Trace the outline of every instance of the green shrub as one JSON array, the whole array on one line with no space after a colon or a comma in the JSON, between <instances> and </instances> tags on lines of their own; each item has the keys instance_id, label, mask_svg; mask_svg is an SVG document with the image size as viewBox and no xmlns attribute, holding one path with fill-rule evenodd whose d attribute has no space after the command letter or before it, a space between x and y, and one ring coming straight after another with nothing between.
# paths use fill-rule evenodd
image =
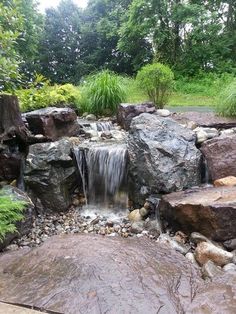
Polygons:
<instances>
[{"instance_id":1,"label":"green shrub","mask_svg":"<svg viewBox=\"0 0 236 314\"><path fill-rule=\"evenodd\" d=\"M218 100L216 108L217 113L220 115L228 117L236 117L236 80L235 80L226 88L219 94Z\"/></svg>"},{"instance_id":2,"label":"green shrub","mask_svg":"<svg viewBox=\"0 0 236 314\"><path fill-rule=\"evenodd\" d=\"M158 108L163 108L166 104L171 91L173 86L174 79L174 75L169 67L160 63L153 63L155 64L150 64L143 67L138 73L136 78L140 88L144 90L147 94L149 96L150 100L154 102Z\"/></svg>"},{"instance_id":3,"label":"green shrub","mask_svg":"<svg viewBox=\"0 0 236 314\"><path fill-rule=\"evenodd\" d=\"M10 232L16 232L16 228L15 223L23 219L24 217L22 213L22 212L25 207L26 203L22 201L15 200L1 191L0 194L0 239L1 243L3 241L6 234Z\"/></svg>"},{"instance_id":4,"label":"green shrub","mask_svg":"<svg viewBox=\"0 0 236 314\"><path fill-rule=\"evenodd\" d=\"M50 82L40 75L37 75L35 81L29 85L27 89L20 89L15 91L15 93L19 99L20 107L23 112L43 108L50 106L57 106L62 107L66 105L71 107L75 109L79 109L80 97L80 93L79 89L71 84L57 85L50 85Z\"/></svg>"},{"instance_id":5,"label":"green shrub","mask_svg":"<svg viewBox=\"0 0 236 314\"><path fill-rule=\"evenodd\" d=\"M99 115L109 115L115 113L117 107L125 98L125 92L120 77L114 73L107 70L105 70L93 75L88 77L84 83L80 93L82 93L81 100L81 106L84 111L90 112Z\"/></svg>"}]
</instances>

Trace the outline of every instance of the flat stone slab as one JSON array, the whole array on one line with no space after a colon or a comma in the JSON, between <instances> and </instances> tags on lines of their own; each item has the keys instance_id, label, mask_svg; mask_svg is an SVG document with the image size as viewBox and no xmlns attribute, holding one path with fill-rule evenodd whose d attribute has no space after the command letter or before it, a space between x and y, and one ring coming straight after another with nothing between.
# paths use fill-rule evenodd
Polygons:
<instances>
[{"instance_id":1,"label":"flat stone slab","mask_svg":"<svg viewBox=\"0 0 236 314\"><path fill-rule=\"evenodd\" d=\"M0 255L0 301L16 304L20 304L33 307L42 311L52 311L57 313L76 314L106 313L113 314L132 314L201 313L236 313L236 296L235 285L236 277L231 274L227 278L223 277L216 280L216 284L212 282L207 284L201 279L199 271L181 254L147 238L112 238L95 235L78 235L71 235L53 236L40 247L33 249L24 249Z\"/></svg>"},{"instance_id":2,"label":"flat stone slab","mask_svg":"<svg viewBox=\"0 0 236 314\"><path fill-rule=\"evenodd\" d=\"M172 118L176 121L184 124L189 121L193 121L199 126L204 127L208 127L220 129L226 129L236 127L236 119L234 118L227 118L218 116L213 112L193 112L189 111L191 112L176 113L172 114Z\"/></svg>"},{"instance_id":3,"label":"flat stone slab","mask_svg":"<svg viewBox=\"0 0 236 314\"><path fill-rule=\"evenodd\" d=\"M225 241L236 237L236 230L235 226L236 222L236 187L228 187L225 186L221 187L210 187L193 189L169 194L163 197L160 206L161 211L166 219L178 229L189 233L197 231L210 238L217 241Z\"/></svg>"},{"instance_id":4,"label":"flat stone slab","mask_svg":"<svg viewBox=\"0 0 236 314\"><path fill-rule=\"evenodd\" d=\"M8 304L0 302L0 313L5 314L32 314L43 313L38 311L37 311L30 309L29 309L22 307Z\"/></svg>"}]
</instances>

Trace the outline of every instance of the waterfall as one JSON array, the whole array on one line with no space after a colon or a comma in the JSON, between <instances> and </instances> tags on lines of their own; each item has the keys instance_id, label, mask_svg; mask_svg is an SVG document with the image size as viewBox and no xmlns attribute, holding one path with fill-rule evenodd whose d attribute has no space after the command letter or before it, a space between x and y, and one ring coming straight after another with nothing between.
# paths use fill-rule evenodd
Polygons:
<instances>
[{"instance_id":1,"label":"waterfall","mask_svg":"<svg viewBox=\"0 0 236 314\"><path fill-rule=\"evenodd\" d=\"M83 185L83 191L88 201L88 205L96 205L100 204L104 207L111 207L124 206L127 200L127 194L125 190L126 180L127 152L126 146L123 144L107 144L87 147L78 147L74 149L74 152Z\"/></svg>"},{"instance_id":2,"label":"waterfall","mask_svg":"<svg viewBox=\"0 0 236 314\"><path fill-rule=\"evenodd\" d=\"M109 131L113 129L114 129L114 127L111 121L102 121L100 122L95 122L90 124L91 128L96 131L101 132Z\"/></svg>"}]
</instances>

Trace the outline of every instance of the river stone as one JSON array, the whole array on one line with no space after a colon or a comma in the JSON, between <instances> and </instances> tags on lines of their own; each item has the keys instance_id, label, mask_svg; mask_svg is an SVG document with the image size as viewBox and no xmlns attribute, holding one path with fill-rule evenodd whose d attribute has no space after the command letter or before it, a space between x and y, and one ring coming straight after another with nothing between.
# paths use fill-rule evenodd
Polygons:
<instances>
[{"instance_id":1,"label":"river stone","mask_svg":"<svg viewBox=\"0 0 236 314\"><path fill-rule=\"evenodd\" d=\"M229 136L221 136L207 141L201 146L201 150L206 160L210 176L213 181L219 179L229 176L236 176L236 134Z\"/></svg>"},{"instance_id":2,"label":"river stone","mask_svg":"<svg viewBox=\"0 0 236 314\"><path fill-rule=\"evenodd\" d=\"M222 269L213 262L210 260L208 261L204 264L202 268L203 278L214 278L214 277L222 275Z\"/></svg>"},{"instance_id":3,"label":"river stone","mask_svg":"<svg viewBox=\"0 0 236 314\"><path fill-rule=\"evenodd\" d=\"M32 201L39 199L44 208L55 211L61 211L66 210L71 203L72 199L72 193L77 184L76 170L71 155L71 150L73 146L74 139L65 138L55 142L35 144L30 146L28 155L26 161L24 176L26 187L32 197Z\"/></svg>"},{"instance_id":4,"label":"river stone","mask_svg":"<svg viewBox=\"0 0 236 314\"><path fill-rule=\"evenodd\" d=\"M231 251L234 250L236 250L236 238L228 240L223 243L226 248L227 249Z\"/></svg>"},{"instance_id":5,"label":"river stone","mask_svg":"<svg viewBox=\"0 0 236 314\"><path fill-rule=\"evenodd\" d=\"M201 188L197 188L179 192L172 193L163 197L160 204L160 210L165 219L172 225L175 230L182 230L187 233L195 232L199 232L210 239L217 241L225 241L236 237L236 230L235 226L236 222L236 187L205 187Z\"/></svg>"},{"instance_id":6,"label":"river stone","mask_svg":"<svg viewBox=\"0 0 236 314\"><path fill-rule=\"evenodd\" d=\"M7 234L3 242L0 241L0 251L4 249L12 240L21 236L27 235L30 232L33 225L34 209L34 205L28 195L19 189L15 187L8 185L10 186L4 186L2 190L4 194L8 195L14 200L24 201L26 204L25 210L24 208L23 213L24 219L16 223L17 232Z\"/></svg>"},{"instance_id":7,"label":"river stone","mask_svg":"<svg viewBox=\"0 0 236 314\"><path fill-rule=\"evenodd\" d=\"M137 116L143 113L148 113L152 114L152 113L156 112L155 105L151 102L146 102L148 103L135 104L131 104L123 103L119 105L117 115L117 121L123 129L128 130L129 130L132 119Z\"/></svg>"},{"instance_id":8,"label":"river stone","mask_svg":"<svg viewBox=\"0 0 236 314\"><path fill-rule=\"evenodd\" d=\"M66 136L76 136L79 131L79 126L77 122L77 116L74 110L70 108L65 108L49 107L37 110L36 110L23 114L24 119L26 119L28 126L30 130L33 134L41 134L48 139L55 140L61 137Z\"/></svg>"},{"instance_id":9,"label":"river stone","mask_svg":"<svg viewBox=\"0 0 236 314\"><path fill-rule=\"evenodd\" d=\"M234 176L227 176L229 177L222 178L214 181L214 186L218 187L219 186L236 186L236 177Z\"/></svg>"},{"instance_id":10,"label":"river stone","mask_svg":"<svg viewBox=\"0 0 236 314\"><path fill-rule=\"evenodd\" d=\"M134 209L136 210L131 211L128 216L128 219L132 222L137 222L142 221L142 217L140 213L140 210L138 209Z\"/></svg>"},{"instance_id":11,"label":"river stone","mask_svg":"<svg viewBox=\"0 0 236 314\"><path fill-rule=\"evenodd\" d=\"M169 118L164 118L154 115L144 113L133 119L127 142L130 161L129 164L129 184L130 198L137 203L144 204L145 200L148 195L155 194L162 192L168 193L174 191L179 190L200 184L200 174L201 154L195 145L196 137L192 131L181 126L173 120Z\"/></svg>"},{"instance_id":12,"label":"river stone","mask_svg":"<svg viewBox=\"0 0 236 314\"><path fill-rule=\"evenodd\" d=\"M137 239L107 238L94 235L64 235L52 237L40 247L32 250L23 249L15 252L10 252L0 256L0 299L5 302L21 304L32 306L49 311L71 314L81 313L85 314L96 313L141 313L182 313L187 311L190 302L197 292L198 285L204 284L198 271L182 255L170 250L148 239L141 238Z\"/></svg>"},{"instance_id":13,"label":"river stone","mask_svg":"<svg viewBox=\"0 0 236 314\"><path fill-rule=\"evenodd\" d=\"M197 261L200 265L203 265L210 261L214 262L217 266L221 266L221 267L233 261L233 253L229 252L218 247L211 243L207 242L202 242L197 245L197 247L195 251L195 257Z\"/></svg>"}]
</instances>

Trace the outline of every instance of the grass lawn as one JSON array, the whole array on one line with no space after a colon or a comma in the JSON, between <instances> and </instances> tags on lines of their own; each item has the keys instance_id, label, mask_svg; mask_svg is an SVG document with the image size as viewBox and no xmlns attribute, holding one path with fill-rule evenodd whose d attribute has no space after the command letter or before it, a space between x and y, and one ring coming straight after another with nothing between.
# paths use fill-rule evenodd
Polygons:
<instances>
[{"instance_id":1,"label":"grass lawn","mask_svg":"<svg viewBox=\"0 0 236 314\"><path fill-rule=\"evenodd\" d=\"M199 106L214 107L216 102L216 101L215 97L211 96L206 96L194 94L189 94L179 93L175 92L177 93L173 93L170 98L168 104L168 106Z\"/></svg>"}]
</instances>

